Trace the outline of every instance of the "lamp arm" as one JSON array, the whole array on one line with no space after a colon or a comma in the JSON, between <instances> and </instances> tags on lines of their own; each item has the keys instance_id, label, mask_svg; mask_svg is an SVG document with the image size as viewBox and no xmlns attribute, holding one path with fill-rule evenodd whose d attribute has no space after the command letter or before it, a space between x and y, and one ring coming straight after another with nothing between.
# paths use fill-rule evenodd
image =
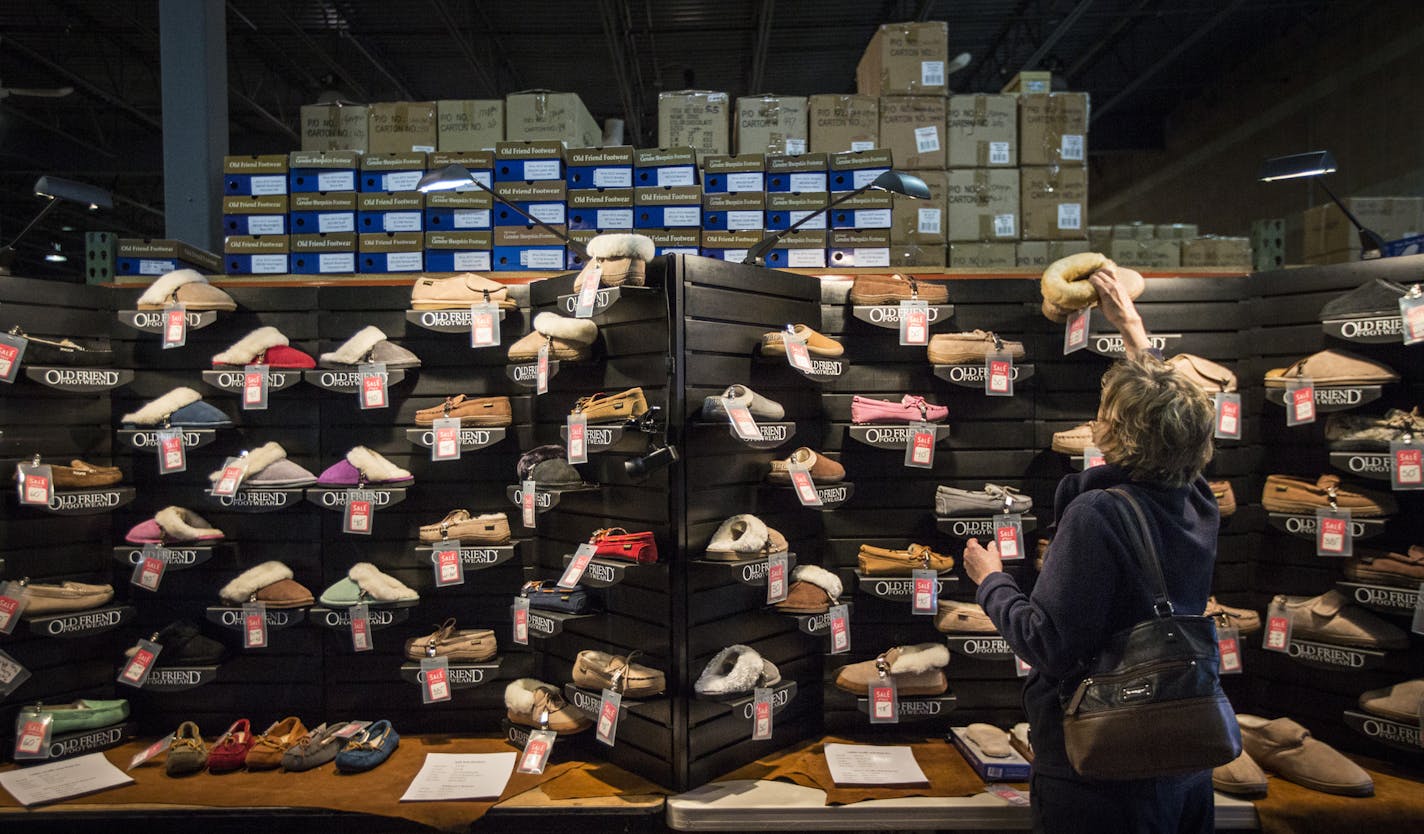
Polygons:
<instances>
[{"instance_id":1,"label":"lamp arm","mask_svg":"<svg viewBox=\"0 0 1424 834\"><path fill-rule=\"evenodd\" d=\"M828 214L831 209L840 204L869 190L874 185L871 183L847 193L833 200L824 207L808 214L794 224L772 236L759 242L749 250L742 263L753 265L774 247L776 243L802 226L818 215Z\"/></svg>"},{"instance_id":2,"label":"lamp arm","mask_svg":"<svg viewBox=\"0 0 1424 834\"><path fill-rule=\"evenodd\" d=\"M577 255L586 260L588 256L587 250L583 244L570 238L567 234L534 217L514 203L473 177L469 181L478 188L490 194L495 200L513 210L532 224L541 228L562 239L568 247L574 250Z\"/></svg>"},{"instance_id":3,"label":"lamp arm","mask_svg":"<svg viewBox=\"0 0 1424 834\"><path fill-rule=\"evenodd\" d=\"M11 249L50 213L56 207L58 200L51 198L44 207L19 234L3 247L5 249Z\"/></svg>"},{"instance_id":4,"label":"lamp arm","mask_svg":"<svg viewBox=\"0 0 1424 834\"><path fill-rule=\"evenodd\" d=\"M1349 209L1328 187L1320 176L1313 179L1321 187L1358 231L1363 251L1374 250L1383 250L1384 240L1378 233L1365 227Z\"/></svg>"}]
</instances>

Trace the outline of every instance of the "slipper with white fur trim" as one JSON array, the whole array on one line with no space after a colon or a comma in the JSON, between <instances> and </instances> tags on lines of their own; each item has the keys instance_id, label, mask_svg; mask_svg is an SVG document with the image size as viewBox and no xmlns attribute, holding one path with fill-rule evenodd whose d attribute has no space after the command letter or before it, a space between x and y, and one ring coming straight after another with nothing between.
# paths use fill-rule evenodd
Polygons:
<instances>
[{"instance_id":1,"label":"slipper with white fur trim","mask_svg":"<svg viewBox=\"0 0 1424 834\"><path fill-rule=\"evenodd\" d=\"M558 687L533 678L520 678L506 685L505 698L508 719L512 722L524 726L549 729L560 735L580 732L589 728L593 723L583 712L565 702Z\"/></svg>"},{"instance_id":2,"label":"slipper with white fur trim","mask_svg":"<svg viewBox=\"0 0 1424 834\"><path fill-rule=\"evenodd\" d=\"M334 488L367 486L392 487L408 486L414 483L413 475L408 471L396 466L378 453L364 446L357 446L350 450L343 459L325 469L317 479L317 486Z\"/></svg>"},{"instance_id":3,"label":"slipper with white fur trim","mask_svg":"<svg viewBox=\"0 0 1424 834\"><path fill-rule=\"evenodd\" d=\"M347 576L328 587L319 598L321 605L331 607L348 607L361 603L366 603L374 607L403 607L417 603L419 599L418 593L390 575L384 573L370 563L362 562L353 565L348 571Z\"/></svg>"},{"instance_id":4,"label":"slipper with white fur trim","mask_svg":"<svg viewBox=\"0 0 1424 834\"><path fill-rule=\"evenodd\" d=\"M868 695L870 686L886 675L894 678L898 696L932 696L942 694L947 690L947 679L943 670L950 660L948 650L945 644L925 643L891 648L874 659L844 666L838 671L835 682L837 687L845 691L860 695Z\"/></svg>"},{"instance_id":5,"label":"slipper with white fur trim","mask_svg":"<svg viewBox=\"0 0 1424 834\"><path fill-rule=\"evenodd\" d=\"M772 686L781 682L779 671L775 665L748 646L737 644L723 649L712 658L694 684L696 695L716 699L726 699L743 697L752 693L754 688Z\"/></svg>"},{"instance_id":6,"label":"slipper with white fur trim","mask_svg":"<svg viewBox=\"0 0 1424 834\"><path fill-rule=\"evenodd\" d=\"M165 428L169 427L190 428L227 428L233 426L231 419L219 409L204 402L199 392L187 387L179 387L146 404L134 412L124 414L121 418L123 428L132 429L151 427Z\"/></svg>"},{"instance_id":7,"label":"slipper with white fur trim","mask_svg":"<svg viewBox=\"0 0 1424 834\"><path fill-rule=\"evenodd\" d=\"M387 370L419 368L421 364L420 358L410 351L389 341L384 332L371 324L356 333L334 351L321 354L318 362L322 368L349 369L368 363L383 363Z\"/></svg>"},{"instance_id":8,"label":"slipper with white fur trim","mask_svg":"<svg viewBox=\"0 0 1424 834\"><path fill-rule=\"evenodd\" d=\"M209 284L206 277L192 269L180 269L165 274L153 282L138 299L136 309L141 311L162 309L180 303L189 311L234 311L237 303L226 292Z\"/></svg>"},{"instance_id":9,"label":"slipper with white fur trim","mask_svg":"<svg viewBox=\"0 0 1424 834\"><path fill-rule=\"evenodd\" d=\"M803 614L825 613L836 603L843 590L843 583L834 573L816 565L802 565L795 568L792 573L792 583L788 589L786 599L776 604L776 609L784 613Z\"/></svg>"}]
</instances>

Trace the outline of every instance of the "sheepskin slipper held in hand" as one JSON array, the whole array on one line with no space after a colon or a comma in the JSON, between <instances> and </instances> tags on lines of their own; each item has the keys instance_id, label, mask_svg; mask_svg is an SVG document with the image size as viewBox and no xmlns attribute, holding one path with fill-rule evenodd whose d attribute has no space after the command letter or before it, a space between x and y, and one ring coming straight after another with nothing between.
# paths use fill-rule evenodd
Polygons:
<instances>
[{"instance_id":1,"label":"sheepskin slipper held in hand","mask_svg":"<svg viewBox=\"0 0 1424 834\"><path fill-rule=\"evenodd\" d=\"M235 301L224 291L210 285L204 276L192 269L180 269L165 274L153 282L138 299L136 310L159 310L181 302L187 311L232 311L236 309Z\"/></svg>"},{"instance_id":2,"label":"sheepskin slipper held in hand","mask_svg":"<svg viewBox=\"0 0 1424 834\"><path fill-rule=\"evenodd\" d=\"M587 359L591 354L591 347L598 334L598 327L592 320L560 316L551 312L540 312L534 319L534 329L511 345L506 354L511 362L528 362L537 360L539 348L548 343L550 360L575 361Z\"/></svg>"},{"instance_id":3,"label":"sheepskin slipper held in hand","mask_svg":"<svg viewBox=\"0 0 1424 834\"><path fill-rule=\"evenodd\" d=\"M705 558L715 561L736 561L744 559L758 559L774 554L788 551L788 542L782 534L766 525L762 520L752 514L739 514L724 520L714 533L706 549Z\"/></svg>"},{"instance_id":4,"label":"sheepskin slipper held in hand","mask_svg":"<svg viewBox=\"0 0 1424 834\"><path fill-rule=\"evenodd\" d=\"M589 260L576 279L573 290L579 292L588 276L598 272L600 286L615 287L625 284L636 287L644 286L646 282L646 263L655 257L655 245L652 239L641 234L615 233L597 235L586 244Z\"/></svg>"},{"instance_id":5,"label":"sheepskin slipper held in hand","mask_svg":"<svg viewBox=\"0 0 1424 834\"><path fill-rule=\"evenodd\" d=\"M329 586L318 599L323 606L339 608L349 607L363 602L374 607L389 606L403 607L420 601L418 593L390 575L384 573L369 562L359 562L350 568L346 577Z\"/></svg>"},{"instance_id":6,"label":"sheepskin slipper held in hand","mask_svg":"<svg viewBox=\"0 0 1424 834\"><path fill-rule=\"evenodd\" d=\"M785 600L776 604L776 608L784 613L803 614L825 613L836 603L843 590L843 584L835 574L821 567L813 565L799 565L792 571L792 581Z\"/></svg>"},{"instance_id":7,"label":"sheepskin slipper held in hand","mask_svg":"<svg viewBox=\"0 0 1424 834\"><path fill-rule=\"evenodd\" d=\"M414 483L413 475L408 471L396 466L375 451L363 446L357 446L350 450L343 459L324 470L317 480L317 486L338 488L377 487L397 487L408 486Z\"/></svg>"},{"instance_id":8,"label":"sheepskin slipper held in hand","mask_svg":"<svg viewBox=\"0 0 1424 834\"><path fill-rule=\"evenodd\" d=\"M583 712L566 703L558 687L533 678L520 678L509 683L505 690L505 702L508 719L512 722L524 726L549 729L560 735L576 733L588 729L593 723Z\"/></svg>"},{"instance_id":9,"label":"sheepskin slipper held in hand","mask_svg":"<svg viewBox=\"0 0 1424 834\"><path fill-rule=\"evenodd\" d=\"M196 544L207 545L224 540L224 534L192 510L176 506L169 506L157 512L154 517L135 526L126 535L125 540L131 544Z\"/></svg>"},{"instance_id":10,"label":"sheepskin slipper held in hand","mask_svg":"<svg viewBox=\"0 0 1424 834\"><path fill-rule=\"evenodd\" d=\"M286 609L310 606L313 602L312 594L306 587L294 581L291 569L281 561L268 561L245 571L227 583L219 592L219 597L229 604L237 606L249 602L263 602L268 609Z\"/></svg>"},{"instance_id":11,"label":"sheepskin slipper held in hand","mask_svg":"<svg viewBox=\"0 0 1424 834\"><path fill-rule=\"evenodd\" d=\"M151 427L208 428L227 428L233 425L232 421L219 409L202 401L201 395L193 389L186 387L178 387L133 412L124 414L121 418L123 428L134 429Z\"/></svg>"},{"instance_id":12,"label":"sheepskin slipper held in hand","mask_svg":"<svg viewBox=\"0 0 1424 834\"><path fill-rule=\"evenodd\" d=\"M318 478L303 467L287 459L285 450L277 442L268 442L246 454L247 470L241 486L245 488L268 489L303 487L315 484ZM215 483L223 473L219 470L209 474L208 479Z\"/></svg>"},{"instance_id":13,"label":"sheepskin slipper held in hand","mask_svg":"<svg viewBox=\"0 0 1424 834\"><path fill-rule=\"evenodd\" d=\"M926 643L892 648L874 659L846 665L838 671L835 682L838 688L859 695L868 695L870 686L884 675L893 676L898 696L932 696L942 694L947 690L947 679L942 669L949 663L948 647L943 644Z\"/></svg>"},{"instance_id":14,"label":"sheepskin slipper held in hand","mask_svg":"<svg viewBox=\"0 0 1424 834\"><path fill-rule=\"evenodd\" d=\"M695 682L694 688L697 695L715 699L729 699L747 696L757 687L773 686L781 682L779 671L775 665L748 646L737 644L723 649L715 655Z\"/></svg>"},{"instance_id":15,"label":"sheepskin slipper held in hand","mask_svg":"<svg viewBox=\"0 0 1424 834\"><path fill-rule=\"evenodd\" d=\"M414 353L389 341L381 329L369 324L359 331L334 351L321 354L319 362L322 368L351 369L367 363L384 363L387 370L419 368L421 361Z\"/></svg>"},{"instance_id":16,"label":"sheepskin slipper held in hand","mask_svg":"<svg viewBox=\"0 0 1424 834\"><path fill-rule=\"evenodd\" d=\"M290 347L288 338L275 327L265 326L253 331L225 350L211 357L215 369L235 368L251 365L265 365L272 369L315 369L315 360L303 351Z\"/></svg>"},{"instance_id":17,"label":"sheepskin slipper held in hand","mask_svg":"<svg viewBox=\"0 0 1424 834\"><path fill-rule=\"evenodd\" d=\"M1099 269L1112 269L1119 282L1133 299L1141 295L1145 287L1145 281L1139 272L1119 265L1100 253L1086 252L1068 256L1052 263L1044 272L1041 280L1042 308L1044 315L1052 321L1062 323L1073 313L1098 302L1097 290L1086 279Z\"/></svg>"}]
</instances>

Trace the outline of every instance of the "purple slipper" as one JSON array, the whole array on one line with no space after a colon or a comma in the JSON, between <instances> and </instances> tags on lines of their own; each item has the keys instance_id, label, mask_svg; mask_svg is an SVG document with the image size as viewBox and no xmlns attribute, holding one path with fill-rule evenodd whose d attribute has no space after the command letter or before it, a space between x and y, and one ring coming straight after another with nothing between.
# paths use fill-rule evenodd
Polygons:
<instances>
[{"instance_id":1,"label":"purple slipper","mask_svg":"<svg viewBox=\"0 0 1424 834\"><path fill-rule=\"evenodd\" d=\"M399 468L374 451L362 446L358 446L350 450L345 457L322 472L317 481L317 486L335 488L354 488L362 486L378 486L391 487L406 486L414 483L413 475L409 471Z\"/></svg>"}]
</instances>

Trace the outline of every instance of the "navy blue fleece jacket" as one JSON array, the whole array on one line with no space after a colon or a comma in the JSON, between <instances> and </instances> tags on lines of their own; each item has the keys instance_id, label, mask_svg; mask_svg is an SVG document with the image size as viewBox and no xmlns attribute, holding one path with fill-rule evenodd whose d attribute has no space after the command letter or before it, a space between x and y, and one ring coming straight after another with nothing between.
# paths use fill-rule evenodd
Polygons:
<instances>
[{"instance_id":1,"label":"navy blue fleece jacket","mask_svg":"<svg viewBox=\"0 0 1424 834\"><path fill-rule=\"evenodd\" d=\"M1043 570L1030 596L1024 595L1012 578L1002 571L989 575L979 587L976 598L1015 653L1034 668L1024 684L1024 704L1030 722L1036 773L1067 778L1076 778L1064 748L1059 686L1083 662L1088 663L1114 633L1152 616L1150 584L1127 545L1127 533L1112 503L1121 500L1103 490L1121 485L1137 499L1146 514L1174 608L1180 613L1199 614L1205 609L1210 588L1220 518L1218 507L1207 483L1200 476L1187 486L1176 488L1131 481L1122 467L1104 465L1065 477L1056 490L1054 511L1057 531L1046 553ZM1075 677L1065 687L1077 685Z\"/></svg>"}]
</instances>

